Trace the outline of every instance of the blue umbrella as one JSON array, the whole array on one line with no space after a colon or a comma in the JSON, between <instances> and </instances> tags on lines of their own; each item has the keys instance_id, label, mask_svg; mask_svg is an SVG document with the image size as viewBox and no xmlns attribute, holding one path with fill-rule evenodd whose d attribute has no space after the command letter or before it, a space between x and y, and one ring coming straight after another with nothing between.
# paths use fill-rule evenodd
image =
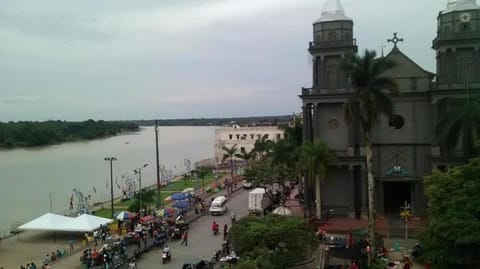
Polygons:
<instances>
[{"instance_id":1,"label":"blue umbrella","mask_svg":"<svg viewBox=\"0 0 480 269\"><path fill-rule=\"evenodd\" d=\"M188 201L177 201L173 203L172 206L180 209L186 209L190 207L190 205Z\"/></svg>"},{"instance_id":2,"label":"blue umbrella","mask_svg":"<svg viewBox=\"0 0 480 269\"><path fill-rule=\"evenodd\" d=\"M171 197L172 200L184 200L189 198L190 196L190 194L188 193L174 193L176 194L172 194Z\"/></svg>"}]
</instances>

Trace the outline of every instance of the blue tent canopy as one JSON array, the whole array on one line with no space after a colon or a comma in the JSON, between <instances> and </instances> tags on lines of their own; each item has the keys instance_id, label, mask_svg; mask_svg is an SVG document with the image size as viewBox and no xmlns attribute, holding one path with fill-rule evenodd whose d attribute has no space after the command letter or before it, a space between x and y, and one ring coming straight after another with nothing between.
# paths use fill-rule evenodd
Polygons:
<instances>
[{"instance_id":1,"label":"blue tent canopy","mask_svg":"<svg viewBox=\"0 0 480 269\"><path fill-rule=\"evenodd\" d=\"M175 193L171 195L171 199L174 200L183 200L187 199L191 196L190 193Z\"/></svg>"},{"instance_id":2,"label":"blue tent canopy","mask_svg":"<svg viewBox=\"0 0 480 269\"><path fill-rule=\"evenodd\" d=\"M180 209L185 209L190 207L190 205L188 201L177 201L173 203L172 206Z\"/></svg>"}]
</instances>

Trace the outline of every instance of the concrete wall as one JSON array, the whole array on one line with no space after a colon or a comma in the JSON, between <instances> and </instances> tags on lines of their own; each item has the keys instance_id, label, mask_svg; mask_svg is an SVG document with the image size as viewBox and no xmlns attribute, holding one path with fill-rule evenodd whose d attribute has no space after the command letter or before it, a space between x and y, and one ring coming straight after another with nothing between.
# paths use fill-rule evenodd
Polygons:
<instances>
[{"instance_id":1,"label":"concrete wall","mask_svg":"<svg viewBox=\"0 0 480 269\"><path fill-rule=\"evenodd\" d=\"M222 148L225 146L230 149L233 145L237 145L238 153L243 149L247 152L250 152L254 147L256 140L259 139L265 135L267 135L269 140L276 141L280 139L284 138L284 131L279 129L275 126L249 127L244 127L235 126L231 127L224 127L216 128L215 133L215 156L217 163L221 163L223 156L225 152Z\"/></svg>"}]
</instances>

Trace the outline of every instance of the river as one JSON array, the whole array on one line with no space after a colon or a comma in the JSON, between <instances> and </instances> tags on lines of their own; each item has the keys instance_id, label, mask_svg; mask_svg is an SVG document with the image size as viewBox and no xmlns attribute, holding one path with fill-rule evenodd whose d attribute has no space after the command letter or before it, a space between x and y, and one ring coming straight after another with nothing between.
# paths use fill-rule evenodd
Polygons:
<instances>
[{"instance_id":1,"label":"river","mask_svg":"<svg viewBox=\"0 0 480 269\"><path fill-rule=\"evenodd\" d=\"M135 178L133 170L147 164L141 171L142 181L142 186L152 185L156 183L155 131L153 127L142 127L139 132L121 135L108 138L82 142L77 142L30 149L0 150L0 232L10 229L12 224L19 222L25 222L48 212L63 212L68 209L71 197L75 189L92 196L92 202L110 200L110 163L103 158L112 156L118 159L113 164L114 191L116 196L121 194L120 186L126 178ZM181 127L159 127L159 163L177 174L184 172L186 167L184 163L185 158L191 160L192 166L196 161L214 157L214 149L215 127L197 127L183 126Z\"/></svg>"}]
</instances>

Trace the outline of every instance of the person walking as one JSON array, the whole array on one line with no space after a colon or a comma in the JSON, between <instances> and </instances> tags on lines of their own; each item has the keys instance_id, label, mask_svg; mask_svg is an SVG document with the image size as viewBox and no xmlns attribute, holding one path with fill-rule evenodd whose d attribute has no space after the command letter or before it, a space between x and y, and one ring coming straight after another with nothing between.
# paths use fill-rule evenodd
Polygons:
<instances>
[{"instance_id":1,"label":"person walking","mask_svg":"<svg viewBox=\"0 0 480 269\"><path fill-rule=\"evenodd\" d=\"M188 244L188 231L184 231L182 235L182 238L181 245L187 246Z\"/></svg>"},{"instance_id":2,"label":"person walking","mask_svg":"<svg viewBox=\"0 0 480 269\"><path fill-rule=\"evenodd\" d=\"M70 239L67 241L69 246L69 251L72 252L73 252L74 248L74 240L72 239Z\"/></svg>"},{"instance_id":3,"label":"person walking","mask_svg":"<svg viewBox=\"0 0 480 269\"><path fill-rule=\"evenodd\" d=\"M226 223L224 226L224 240L226 240L228 232L228 226Z\"/></svg>"}]
</instances>

